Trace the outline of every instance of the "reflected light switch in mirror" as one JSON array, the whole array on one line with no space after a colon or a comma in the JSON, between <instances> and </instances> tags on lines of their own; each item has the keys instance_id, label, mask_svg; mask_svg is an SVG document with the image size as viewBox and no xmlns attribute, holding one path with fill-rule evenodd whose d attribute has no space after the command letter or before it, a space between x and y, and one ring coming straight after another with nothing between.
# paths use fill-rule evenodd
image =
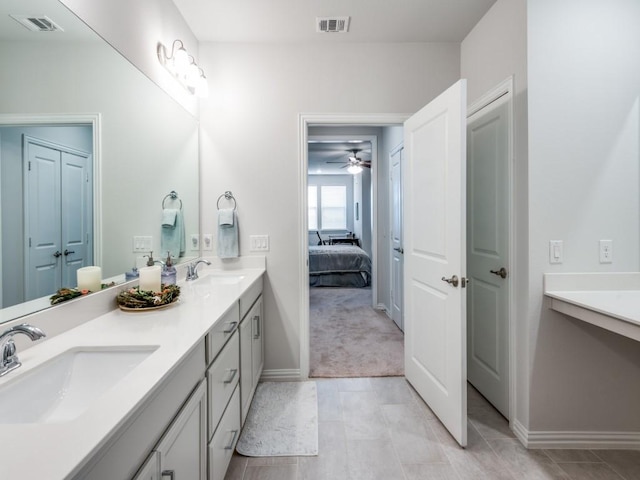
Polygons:
<instances>
[{"instance_id":1,"label":"reflected light switch in mirror","mask_svg":"<svg viewBox=\"0 0 640 480\"><path fill-rule=\"evenodd\" d=\"M192 250L199 250L200 246L199 235L197 234L193 234L191 235L190 248Z\"/></svg>"},{"instance_id":2,"label":"reflected light switch in mirror","mask_svg":"<svg viewBox=\"0 0 640 480\"><path fill-rule=\"evenodd\" d=\"M212 234L203 234L202 238L203 244L203 250L207 251L211 251L212 249L212 242L213 244L212 238Z\"/></svg>"}]
</instances>

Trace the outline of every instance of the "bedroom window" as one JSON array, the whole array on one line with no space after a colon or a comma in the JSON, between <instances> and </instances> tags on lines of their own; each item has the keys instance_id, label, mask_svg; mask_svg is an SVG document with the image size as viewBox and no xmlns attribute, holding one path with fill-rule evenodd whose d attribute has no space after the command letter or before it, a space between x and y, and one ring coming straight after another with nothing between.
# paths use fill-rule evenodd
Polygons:
<instances>
[{"instance_id":1,"label":"bedroom window","mask_svg":"<svg viewBox=\"0 0 640 480\"><path fill-rule=\"evenodd\" d=\"M308 188L308 216L309 230L347 230L347 187L343 185L324 185L320 186L310 185Z\"/></svg>"}]
</instances>

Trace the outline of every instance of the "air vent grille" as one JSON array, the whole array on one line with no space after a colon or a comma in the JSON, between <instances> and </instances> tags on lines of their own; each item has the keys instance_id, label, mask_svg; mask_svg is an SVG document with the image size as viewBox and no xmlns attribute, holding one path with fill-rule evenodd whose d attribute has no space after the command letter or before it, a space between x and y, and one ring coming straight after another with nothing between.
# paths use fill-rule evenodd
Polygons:
<instances>
[{"instance_id":1,"label":"air vent grille","mask_svg":"<svg viewBox=\"0 0 640 480\"><path fill-rule=\"evenodd\" d=\"M320 17L316 18L316 22L317 32L328 33L344 33L348 32L349 28L350 19L349 15L344 17Z\"/></svg>"},{"instance_id":2,"label":"air vent grille","mask_svg":"<svg viewBox=\"0 0 640 480\"><path fill-rule=\"evenodd\" d=\"M45 32L64 31L61 27L48 17L44 15L9 15L15 20L28 29L35 32Z\"/></svg>"}]
</instances>

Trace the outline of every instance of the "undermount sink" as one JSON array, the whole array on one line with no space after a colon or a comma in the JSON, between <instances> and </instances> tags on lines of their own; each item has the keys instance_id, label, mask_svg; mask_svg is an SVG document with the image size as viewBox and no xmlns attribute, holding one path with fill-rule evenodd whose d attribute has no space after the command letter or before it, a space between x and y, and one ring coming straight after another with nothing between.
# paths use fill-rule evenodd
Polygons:
<instances>
[{"instance_id":1,"label":"undermount sink","mask_svg":"<svg viewBox=\"0 0 640 480\"><path fill-rule=\"evenodd\" d=\"M57 356L28 372L20 375L20 370L14 371L16 378L0 387L0 424L49 423L60 423L73 420L81 415L96 400L117 383L157 349L156 346L114 348L80 347L69 350Z\"/></svg>"},{"instance_id":2,"label":"undermount sink","mask_svg":"<svg viewBox=\"0 0 640 480\"><path fill-rule=\"evenodd\" d=\"M203 282L209 282L213 284L231 285L240 283L245 277L244 275L228 273L218 273L208 272L207 274L202 276L201 278Z\"/></svg>"}]
</instances>

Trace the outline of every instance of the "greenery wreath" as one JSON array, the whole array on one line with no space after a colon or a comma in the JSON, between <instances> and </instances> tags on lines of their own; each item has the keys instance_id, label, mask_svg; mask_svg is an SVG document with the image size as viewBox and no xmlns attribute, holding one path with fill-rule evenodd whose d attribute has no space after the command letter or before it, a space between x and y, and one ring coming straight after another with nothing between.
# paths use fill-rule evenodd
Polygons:
<instances>
[{"instance_id":1,"label":"greenery wreath","mask_svg":"<svg viewBox=\"0 0 640 480\"><path fill-rule=\"evenodd\" d=\"M55 294L50 297L50 304L55 305L71 299L91 293L91 291L85 289L81 290L74 288L60 288ZM115 285L115 281L107 284L101 284L101 289L109 288Z\"/></svg>"},{"instance_id":2,"label":"greenery wreath","mask_svg":"<svg viewBox=\"0 0 640 480\"><path fill-rule=\"evenodd\" d=\"M180 294L180 287L172 284L161 284L161 292L155 292L148 290L140 290L139 287L133 287L118 294L116 298L118 305L130 309L140 309L163 306L176 302Z\"/></svg>"}]
</instances>

